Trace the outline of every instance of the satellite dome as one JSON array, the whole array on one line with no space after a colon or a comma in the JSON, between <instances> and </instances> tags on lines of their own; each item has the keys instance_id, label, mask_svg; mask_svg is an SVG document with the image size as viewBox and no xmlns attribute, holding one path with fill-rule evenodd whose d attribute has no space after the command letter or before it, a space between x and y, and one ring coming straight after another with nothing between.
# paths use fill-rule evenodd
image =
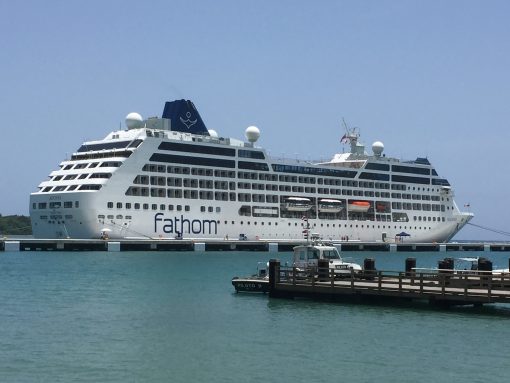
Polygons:
<instances>
[{"instance_id":1,"label":"satellite dome","mask_svg":"<svg viewBox=\"0 0 510 383\"><path fill-rule=\"evenodd\" d=\"M210 136L213 138L218 138L218 134L215 130L211 129L208 130Z\"/></svg>"},{"instance_id":2,"label":"satellite dome","mask_svg":"<svg viewBox=\"0 0 510 383\"><path fill-rule=\"evenodd\" d=\"M382 142L378 141L377 141L372 144L372 150L375 156L380 157L384 149L384 145Z\"/></svg>"},{"instance_id":3,"label":"satellite dome","mask_svg":"<svg viewBox=\"0 0 510 383\"><path fill-rule=\"evenodd\" d=\"M128 129L135 129L142 128L143 126L143 119L141 115L135 112L134 112L127 114L125 121L126 125Z\"/></svg>"},{"instance_id":4,"label":"satellite dome","mask_svg":"<svg viewBox=\"0 0 510 383\"><path fill-rule=\"evenodd\" d=\"M245 134L245 135L247 139L250 143L254 143L255 142L259 139L260 135L260 130L255 126L250 126L246 129Z\"/></svg>"}]
</instances>

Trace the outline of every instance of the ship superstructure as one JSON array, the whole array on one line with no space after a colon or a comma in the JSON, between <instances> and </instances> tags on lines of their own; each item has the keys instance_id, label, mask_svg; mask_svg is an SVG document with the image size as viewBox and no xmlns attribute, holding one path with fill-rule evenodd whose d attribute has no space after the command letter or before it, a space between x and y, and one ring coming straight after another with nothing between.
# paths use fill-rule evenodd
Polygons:
<instances>
[{"instance_id":1,"label":"ship superstructure","mask_svg":"<svg viewBox=\"0 0 510 383\"><path fill-rule=\"evenodd\" d=\"M34 236L41 238L96 238L105 233L111 238L238 238L241 234L251 239L301 239L305 217L313 228L326 238L334 240L393 241L407 235L415 242L444 242L449 240L472 218L472 214L460 212L453 199L453 191L448 181L440 176L426 158L403 161L383 155L383 143L377 142L372 145L373 155L367 155L356 131L348 129L342 140L351 144L350 153L335 154L329 162L272 159L265 150L255 145L259 135L258 129L252 126L246 130L247 141L219 137L214 131L208 131L193 103L185 99L166 103L162 117L143 120L140 115L131 112L126 119L127 129L111 132L103 140L85 142L71 157L60 164L30 197L30 212Z\"/></svg>"}]
</instances>

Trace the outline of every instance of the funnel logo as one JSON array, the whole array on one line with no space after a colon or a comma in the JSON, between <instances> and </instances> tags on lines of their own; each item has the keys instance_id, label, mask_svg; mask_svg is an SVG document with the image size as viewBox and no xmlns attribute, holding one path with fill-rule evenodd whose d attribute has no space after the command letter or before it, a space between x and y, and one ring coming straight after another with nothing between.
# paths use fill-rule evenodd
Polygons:
<instances>
[{"instance_id":1,"label":"funnel logo","mask_svg":"<svg viewBox=\"0 0 510 383\"><path fill-rule=\"evenodd\" d=\"M185 120L181 117L180 116L180 120L187 128L189 131L190 127L191 127L197 123L197 119L193 120L190 120L191 114L192 113L188 112L186 114L187 119Z\"/></svg>"}]
</instances>

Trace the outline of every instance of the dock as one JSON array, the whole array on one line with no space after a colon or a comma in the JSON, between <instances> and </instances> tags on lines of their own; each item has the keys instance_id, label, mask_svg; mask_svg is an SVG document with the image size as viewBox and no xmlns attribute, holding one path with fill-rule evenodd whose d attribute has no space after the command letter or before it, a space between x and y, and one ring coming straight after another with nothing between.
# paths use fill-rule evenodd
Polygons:
<instances>
[{"instance_id":1,"label":"dock","mask_svg":"<svg viewBox=\"0 0 510 383\"><path fill-rule=\"evenodd\" d=\"M405 271L388 271L366 270L357 274L353 272L348 276L341 279L335 278L334 271L330 271L327 263L320 265L317 270L305 271L290 267L281 266L278 260L272 259L269 263L269 296L276 298L307 298L315 300L363 302L371 303L378 302L394 303L399 302L425 301L434 305L444 307L471 305L478 306L491 303L510 303L510 273L502 273L493 275L491 271L455 271L451 269L441 269L433 271L421 271L409 268Z\"/></svg>"},{"instance_id":2,"label":"dock","mask_svg":"<svg viewBox=\"0 0 510 383\"><path fill-rule=\"evenodd\" d=\"M112 239L108 240L94 239L53 239L19 238L0 238L0 251L14 252L19 251L108 251L112 252L125 251L241 251L282 252L292 251L293 247L304 244L305 240L260 239L254 240L222 239L207 238L203 239L159 239L155 238L137 239ZM501 242L493 243L485 242L473 243L469 242L457 243L414 243L408 242L398 243L349 241L330 241L342 252L429 252L473 251L492 252L510 252L510 242Z\"/></svg>"}]
</instances>

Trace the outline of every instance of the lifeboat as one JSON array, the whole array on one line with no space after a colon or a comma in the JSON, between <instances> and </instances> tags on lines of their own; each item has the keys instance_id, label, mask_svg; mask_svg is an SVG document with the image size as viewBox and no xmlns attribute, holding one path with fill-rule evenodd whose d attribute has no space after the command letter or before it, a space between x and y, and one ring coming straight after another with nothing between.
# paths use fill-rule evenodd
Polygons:
<instances>
[{"instance_id":1,"label":"lifeboat","mask_svg":"<svg viewBox=\"0 0 510 383\"><path fill-rule=\"evenodd\" d=\"M295 211L304 212L310 210L312 206L311 201L310 199L302 197L287 197L285 200L284 204L284 208L289 211Z\"/></svg>"},{"instance_id":2,"label":"lifeboat","mask_svg":"<svg viewBox=\"0 0 510 383\"><path fill-rule=\"evenodd\" d=\"M366 201L353 201L349 203L348 206L349 211L354 212L366 212L368 211L370 207L370 203Z\"/></svg>"},{"instance_id":3,"label":"lifeboat","mask_svg":"<svg viewBox=\"0 0 510 383\"><path fill-rule=\"evenodd\" d=\"M342 203L340 200L332 199L321 199L318 204L318 208L320 212L331 213L337 213L341 211L343 207L342 208Z\"/></svg>"}]
</instances>

